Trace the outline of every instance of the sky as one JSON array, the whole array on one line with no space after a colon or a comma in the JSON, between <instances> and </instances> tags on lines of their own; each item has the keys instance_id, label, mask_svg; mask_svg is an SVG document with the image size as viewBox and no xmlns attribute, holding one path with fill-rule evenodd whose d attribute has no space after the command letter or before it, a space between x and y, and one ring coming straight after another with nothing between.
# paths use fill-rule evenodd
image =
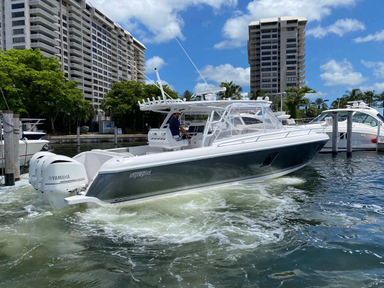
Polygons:
<instances>
[{"instance_id":1,"label":"sky","mask_svg":"<svg viewBox=\"0 0 384 288\"><path fill-rule=\"evenodd\" d=\"M384 91L384 0L256 0L252 1L236 0L90 0L89 2L112 20L118 23L134 37L146 46L146 76L155 83L157 79L153 68L158 68L162 83L167 85L181 95L187 90L194 92L208 89L207 85L214 88L219 87L221 82L232 82L241 86L244 92L250 92L250 69L247 52L248 26L250 22L266 18L285 16L297 16L307 18L305 55L306 63L305 81L307 85L318 92L309 96L313 102L316 98L332 101L343 96L347 90L358 88L364 91L373 90L378 94Z\"/></svg>"}]
</instances>

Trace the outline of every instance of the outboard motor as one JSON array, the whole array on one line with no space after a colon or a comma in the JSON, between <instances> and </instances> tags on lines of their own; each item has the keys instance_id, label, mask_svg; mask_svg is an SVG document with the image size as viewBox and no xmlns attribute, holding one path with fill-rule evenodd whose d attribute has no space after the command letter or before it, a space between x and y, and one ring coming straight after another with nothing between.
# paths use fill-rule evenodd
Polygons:
<instances>
[{"instance_id":1,"label":"outboard motor","mask_svg":"<svg viewBox=\"0 0 384 288\"><path fill-rule=\"evenodd\" d=\"M29 176L30 177L29 181L34 188L40 192L39 195L46 202L52 205L56 209L61 209L68 206L64 198L74 195L78 191L84 190L88 182L87 174L84 165L77 161L69 157L55 154L48 152L39 152L34 155L31 161Z\"/></svg>"}]
</instances>

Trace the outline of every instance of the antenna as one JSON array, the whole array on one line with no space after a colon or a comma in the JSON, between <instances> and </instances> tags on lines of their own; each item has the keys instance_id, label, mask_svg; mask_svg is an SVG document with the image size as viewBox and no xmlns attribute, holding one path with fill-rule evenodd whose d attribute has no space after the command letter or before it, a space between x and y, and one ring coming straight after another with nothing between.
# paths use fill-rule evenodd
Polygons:
<instances>
[{"instance_id":1,"label":"antenna","mask_svg":"<svg viewBox=\"0 0 384 288\"><path fill-rule=\"evenodd\" d=\"M177 42L184 52L195 68L206 84L208 88L209 90L210 88L210 87L206 80L199 70L194 63L190 57L176 37L171 30L172 29L169 29L171 33L174 37ZM213 94L213 91L212 92Z\"/></svg>"},{"instance_id":2,"label":"antenna","mask_svg":"<svg viewBox=\"0 0 384 288\"><path fill-rule=\"evenodd\" d=\"M164 101L165 99L166 101L166 97L165 97L161 81L157 68L153 69L155 70L158 80L160 87L161 93Z\"/></svg>"}]
</instances>

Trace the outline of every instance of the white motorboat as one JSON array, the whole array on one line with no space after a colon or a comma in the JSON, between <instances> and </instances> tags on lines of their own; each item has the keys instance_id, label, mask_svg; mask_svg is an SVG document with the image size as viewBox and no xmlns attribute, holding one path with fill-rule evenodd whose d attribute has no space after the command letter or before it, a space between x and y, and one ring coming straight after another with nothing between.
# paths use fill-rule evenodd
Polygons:
<instances>
[{"instance_id":1,"label":"white motorboat","mask_svg":"<svg viewBox=\"0 0 384 288\"><path fill-rule=\"evenodd\" d=\"M47 152L38 152L30 161L29 180L40 196L57 209L72 205L85 203L90 206L99 205L103 206L116 205L129 201L141 201L145 198L234 182L263 180L281 176L299 169L308 164L329 139L326 134L320 134L310 129L286 129L274 115L270 108L271 102L264 100L205 100L193 101L171 100L160 98L139 102L140 110L158 112L167 114L160 128L152 128L148 134L148 145L104 150L93 150L81 153L72 158ZM177 139L173 137L167 123L176 110L181 111L180 123L189 131L190 139ZM248 124L243 121L242 114L247 113L255 115L261 111L261 120Z\"/></svg>"},{"instance_id":2,"label":"white motorboat","mask_svg":"<svg viewBox=\"0 0 384 288\"><path fill-rule=\"evenodd\" d=\"M36 126L40 121L45 119L38 119L26 118L21 120L21 127L23 127L22 132L22 139L19 140L19 154L20 166L26 165L33 155L38 152L42 150L44 146L48 145L49 141L40 139L47 134L41 131L37 131ZM0 137L0 168L5 168L3 167L4 155L4 146L3 135L1 132ZM26 120L28 124L25 127L23 120Z\"/></svg>"},{"instance_id":3,"label":"white motorboat","mask_svg":"<svg viewBox=\"0 0 384 288\"><path fill-rule=\"evenodd\" d=\"M347 117L348 111L352 111L352 150L375 150L378 132L378 126L380 126L381 135L384 135L384 118L377 110L368 106L362 101L353 101L347 103L351 104L346 107L348 108L332 109L323 111L320 115L310 122L304 125L290 126L295 128L300 127L306 129L311 128L316 129L320 132L323 132L329 135L330 139L325 145L321 151L322 152L332 152L332 137L333 125L332 114L337 111L338 117L338 151L346 151L347 147L347 141L348 137L347 132Z\"/></svg>"}]
</instances>

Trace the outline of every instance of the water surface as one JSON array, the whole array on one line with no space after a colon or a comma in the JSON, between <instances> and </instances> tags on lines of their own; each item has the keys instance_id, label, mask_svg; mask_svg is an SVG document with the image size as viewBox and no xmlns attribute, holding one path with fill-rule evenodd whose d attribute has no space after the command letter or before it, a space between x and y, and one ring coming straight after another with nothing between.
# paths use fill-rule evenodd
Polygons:
<instances>
[{"instance_id":1,"label":"water surface","mask_svg":"<svg viewBox=\"0 0 384 288\"><path fill-rule=\"evenodd\" d=\"M210 189L147 201L116 208L71 208L65 211L54 211L40 200L24 174L15 187L0 187L0 287L384 287L384 281L384 216L384 177L382 171L384 164L383 154L372 152L355 152L350 160L342 153L335 158L328 154L318 155L310 165L290 175L273 180L257 183L235 184L219 189ZM76 152L76 145L52 145L56 152L73 156Z\"/></svg>"}]
</instances>

